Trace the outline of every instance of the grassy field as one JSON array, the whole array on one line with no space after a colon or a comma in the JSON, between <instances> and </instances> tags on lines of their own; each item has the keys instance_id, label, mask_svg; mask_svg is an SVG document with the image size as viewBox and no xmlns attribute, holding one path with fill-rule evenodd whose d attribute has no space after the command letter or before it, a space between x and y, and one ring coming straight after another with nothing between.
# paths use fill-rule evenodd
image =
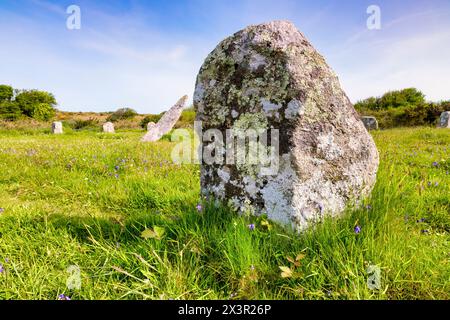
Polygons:
<instances>
[{"instance_id":1,"label":"grassy field","mask_svg":"<svg viewBox=\"0 0 450 320\"><path fill-rule=\"evenodd\" d=\"M199 210L199 167L194 165L175 165L170 160L171 143L167 141L150 144L138 143L141 132L131 131L108 135L95 132L73 132L60 136L53 136L43 131L0 131L0 299L56 299L61 293L73 299L450 299L450 131L445 129L417 128L388 130L373 133L380 152L381 162L377 182L372 195L360 209L349 210L343 218L333 221L328 220L310 232L299 236L270 223L263 218L240 217L224 209L205 206ZM381 290L368 289L366 269L370 264L381 268ZM68 289L65 283L75 276L71 265L78 266L81 273L81 289ZM361 232L355 234L354 227L361 226Z\"/></svg>"}]
</instances>

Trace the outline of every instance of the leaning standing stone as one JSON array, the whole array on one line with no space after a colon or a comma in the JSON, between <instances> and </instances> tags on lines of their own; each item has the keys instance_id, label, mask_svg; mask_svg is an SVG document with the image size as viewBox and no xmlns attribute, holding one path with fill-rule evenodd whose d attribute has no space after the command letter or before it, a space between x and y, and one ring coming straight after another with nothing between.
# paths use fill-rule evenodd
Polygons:
<instances>
[{"instance_id":1,"label":"leaning standing stone","mask_svg":"<svg viewBox=\"0 0 450 320\"><path fill-rule=\"evenodd\" d=\"M55 134L63 134L63 127L62 122L58 122L60 121L56 122L53 122L52 125L52 133Z\"/></svg>"},{"instance_id":2,"label":"leaning standing stone","mask_svg":"<svg viewBox=\"0 0 450 320\"><path fill-rule=\"evenodd\" d=\"M450 128L450 111L445 111L447 112L443 112L440 117L440 127L443 128Z\"/></svg>"},{"instance_id":3,"label":"leaning standing stone","mask_svg":"<svg viewBox=\"0 0 450 320\"><path fill-rule=\"evenodd\" d=\"M364 125L367 130L377 130L379 129L378 122L376 118L371 116L362 116L361 119Z\"/></svg>"},{"instance_id":4,"label":"leaning standing stone","mask_svg":"<svg viewBox=\"0 0 450 320\"><path fill-rule=\"evenodd\" d=\"M103 124L103 132L106 133L115 133L115 131L114 124L111 122L107 122Z\"/></svg>"},{"instance_id":5,"label":"leaning standing stone","mask_svg":"<svg viewBox=\"0 0 450 320\"><path fill-rule=\"evenodd\" d=\"M157 124L148 124L148 131L145 135L140 141L147 142L151 142L158 141L162 136L170 131L176 123L180 117L185 104L187 99L186 95L181 98L178 101L173 107L166 112L164 114Z\"/></svg>"},{"instance_id":6,"label":"leaning standing stone","mask_svg":"<svg viewBox=\"0 0 450 320\"><path fill-rule=\"evenodd\" d=\"M285 21L276 21L247 27L224 40L209 54L201 68L197 78L194 100L197 121L202 121L202 130L217 129L224 138L230 131L235 138L242 138L247 132L260 133L267 130L267 145L260 141L259 155L275 150L275 155L256 164L221 158L223 150L227 150L226 157L234 146L226 139L224 149L216 150L217 161L207 163L204 158L201 165L201 191L206 198L227 202L242 213L267 214L270 219L301 230L328 215L338 215L349 204L369 194L375 182L379 159L375 144L346 95L341 88L337 77L322 57L292 23ZM201 145L204 152L208 153L211 146L209 134L204 134ZM278 130L279 144L276 138L275 129ZM245 149L251 145L247 142Z\"/></svg>"}]
</instances>

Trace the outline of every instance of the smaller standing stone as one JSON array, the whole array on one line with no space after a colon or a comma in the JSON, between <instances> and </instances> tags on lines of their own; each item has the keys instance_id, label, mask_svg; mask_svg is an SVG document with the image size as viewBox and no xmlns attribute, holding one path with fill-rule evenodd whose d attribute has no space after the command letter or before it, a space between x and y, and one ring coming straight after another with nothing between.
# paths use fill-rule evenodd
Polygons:
<instances>
[{"instance_id":1,"label":"smaller standing stone","mask_svg":"<svg viewBox=\"0 0 450 320\"><path fill-rule=\"evenodd\" d=\"M62 122L56 121L58 122L53 122L52 125L52 133L55 134L63 134L63 127Z\"/></svg>"},{"instance_id":2,"label":"smaller standing stone","mask_svg":"<svg viewBox=\"0 0 450 320\"><path fill-rule=\"evenodd\" d=\"M107 122L103 124L103 132L106 133L115 133L115 131L114 124L111 122Z\"/></svg>"},{"instance_id":3,"label":"smaller standing stone","mask_svg":"<svg viewBox=\"0 0 450 320\"><path fill-rule=\"evenodd\" d=\"M367 130L378 130L379 128L378 123L375 117L371 116L362 116L361 119L364 125Z\"/></svg>"},{"instance_id":4,"label":"smaller standing stone","mask_svg":"<svg viewBox=\"0 0 450 320\"><path fill-rule=\"evenodd\" d=\"M446 111L442 113L440 117L440 127L443 128L450 128L450 111Z\"/></svg>"},{"instance_id":5,"label":"smaller standing stone","mask_svg":"<svg viewBox=\"0 0 450 320\"><path fill-rule=\"evenodd\" d=\"M147 131L148 131L152 130L155 126L156 124L153 122L149 122L147 125Z\"/></svg>"}]
</instances>

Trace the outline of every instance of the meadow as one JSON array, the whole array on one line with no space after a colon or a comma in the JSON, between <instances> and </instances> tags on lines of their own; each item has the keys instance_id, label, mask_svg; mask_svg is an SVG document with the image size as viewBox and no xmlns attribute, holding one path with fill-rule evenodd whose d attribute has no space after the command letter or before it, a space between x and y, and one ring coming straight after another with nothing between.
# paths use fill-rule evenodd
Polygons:
<instances>
[{"instance_id":1,"label":"meadow","mask_svg":"<svg viewBox=\"0 0 450 320\"><path fill-rule=\"evenodd\" d=\"M124 130L112 135L91 131L70 131L60 136L51 135L46 129L24 130L0 130L0 299L56 299L62 294L74 300L81 299L450 299L450 130L423 127L372 132L380 153L380 165L376 185L370 198L359 208L349 208L342 218L334 220L329 219L306 233L299 235L270 222L263 217L238 216L226 208L200 203L198 165L174 165L170 158L172 143L166 138L156 143L143 144L138 141L143 133L138 130ZM381 287L377 290L369 290L367 268L371 264L381 269ZM81 287L69 289L66 284L72 275L69 266L78 266L81 273Z\"/></svg>"}]
</instances>

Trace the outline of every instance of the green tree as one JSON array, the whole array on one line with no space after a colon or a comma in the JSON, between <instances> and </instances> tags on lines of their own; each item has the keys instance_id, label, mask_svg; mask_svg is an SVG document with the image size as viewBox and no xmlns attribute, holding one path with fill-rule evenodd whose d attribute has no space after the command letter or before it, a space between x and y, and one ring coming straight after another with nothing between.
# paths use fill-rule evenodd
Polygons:
<instances>
[{"instance_id":1,"label":"green tree","mask_svg":"<svg viewBox=\"0 0 450 320\"><path fill-rule=\"evenodd\" d=\"M357 111L376 110L380 109L379 108L378 103L379 99L374 97L371 97L364 100L358 101L354 106Z\"/></svg>"},{"instance_id":2,"label":"green tree","mask_svg":"<svg viewBox=\"0 0 450 320\"><path fill-rule=\"evenodd\" d=\"M414 107L419 105L425 103L425 95L417 89L413 88L408 88L402 90L392 91L388 92L381 97L379 103L379 108L382 109L396 108L407 107Z\"/></svg>"},{"instance_id":3,"label":"green tree","mask_svg":"<svg viewBox=\"0 0 450 320\"><path fill-rule=\"evenodd\" d=\"M11 101L13 97L14 93L14 91L12 87L7 85L0 85L0 103L6 101Z\"/></svg>"},{"instance_id":4,"label":"green tree","mask_svg":"<svg viewBox=\"0 0 450 320\"><path fill-rule=\"evenodd\" d=\"M32 90L24 90L17 94L15 101L18 105L23 114L29 117L36 117L36 119L48 120L55 112L56 100L53 94L44 91Z\"/></svg>"},{"instance_id":5,"label":"green tree","mask_svg":"<svg viewBox=\"0 0 450 320\"><path fill-rule=\"evenodd\" d=\"M386 92L383 96L379 97L371 97L361 101L358 101L355 105L356 110L363 112L381 110L386 110L392 108L398 108L415 107L423 105L425 102L425 95L420 91L414 88L408 88L400 90Z\"/></svg>"},{"instance_id":6,"label":"green tree","mask_svg":"<svg viewBox=\"0 0 450 320\"><path fill-rule=\"evenodd\" d=\"M4 102L0 102L0 119L11 121L14 121L19 119L23 116L19 106L15 102L9 101L2 101Z\"/></svg>"},{"instance_id":7,"label":"green tree","mask_svg":"<svg viewBox=\"0 0 450 320\"><path fill-rule=\"evenodd\" d=\"M47 121L51 119L55 116L56 111L55 110L52 106L47 103L39 103L34 106L32 114L32 118L36 119L37 120Z\"/></svg>"}]
</instances>

